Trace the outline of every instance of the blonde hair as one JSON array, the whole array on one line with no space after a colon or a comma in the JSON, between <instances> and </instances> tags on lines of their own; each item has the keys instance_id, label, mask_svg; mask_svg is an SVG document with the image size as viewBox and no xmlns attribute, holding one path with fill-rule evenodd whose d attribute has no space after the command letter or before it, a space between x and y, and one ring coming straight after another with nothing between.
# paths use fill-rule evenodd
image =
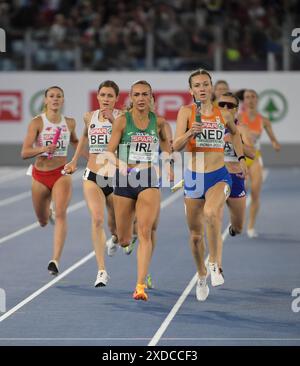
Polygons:
<instances>
[{"instance_id":1,"label":"blonde hair","mask_svg":"<svg viewBox=\"0 0 300 366\"><path fill-rule=\"evenodd\" d=\"M153 94L151 84L144 80L137 80L132 84L130 89L130 93L132 93L132 90L135 85L145 85L149 87L150 88L151 96L150 107L150 111L154 112L154 105L155 99ZM128 112L131 112L133 107L133 105L132 101L126 106L124 106L124 110Z\"/></svg>"},{"instance_id":2,"label":"blonde hair","mask_svg":"<svg viewBox=\"0 0 300 366\"><path fill-rule=\"evenodd\" d=\"M51 86L46 89L44 93L44 97L47 97L48 92L52 89L56 89L60 90L63 96L64 96L64 92L62 88L58 86L54 85L55 86ZM47 110L47 105L44 103L42 110L42 111L44 114Z\"/></svg>"}]
</instances>

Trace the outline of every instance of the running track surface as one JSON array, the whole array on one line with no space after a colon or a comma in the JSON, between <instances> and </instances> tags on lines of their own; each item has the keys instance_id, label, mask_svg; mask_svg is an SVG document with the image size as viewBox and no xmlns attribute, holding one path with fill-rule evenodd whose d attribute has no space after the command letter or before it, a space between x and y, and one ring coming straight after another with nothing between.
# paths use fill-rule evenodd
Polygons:
<instances>
[{"instance_id":1,"label":"running track surface","mask_svg":"<svg viewBox=\"0 0 300 366\"><path fill-rule=\"evenodd\" d=\"M83 199L80 172L73 177L73 198L70 206L68 235L60 267L62 276L53 281L46 268L52 252L52 226L41 228L34 224L36 219L33 213L30 194L30 178L25 175L25 168L2 167L0 173L0 287L6 292L6 312L0 313L0 345L65 345L139 346L152 345L167 346L238 345L300 345L300 312L292 312L292 302L296 301L296 310L300 309L300 303L292 294L293 289L300 288L300 224L300 169L269 169L262 193L262 203L257 228L260 235L257 239L248 239L245 234L235 238L225 237L223 262L226 284L217 288L210 287L210 295L204 303L196 301L194 282L195 268L188 244L188 233L185 221L182 190L172 195L168 189L162 189L162 200L163 204L158 232L158 242L151 266L155 289L149 291L149 302L133 301L132 296L136 278L136 250L129 256L124 255L120 248L113 258L107 257L107 269L111 278L106 288L93 288L97 270L90 237L90 217ZM227 213L224 220L224 233L228 223Z\"/></svg>"}]
</instances>

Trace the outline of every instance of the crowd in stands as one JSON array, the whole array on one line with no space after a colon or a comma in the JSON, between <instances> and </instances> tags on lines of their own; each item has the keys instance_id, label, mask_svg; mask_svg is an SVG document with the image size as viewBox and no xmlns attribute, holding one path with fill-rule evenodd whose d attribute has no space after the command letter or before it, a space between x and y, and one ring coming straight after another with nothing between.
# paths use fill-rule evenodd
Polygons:
<instances>
[{"instance_id":1,"label":"crowd in stands","mask_svg":"<svg viewBox=\"0 0 300 366\"><path fill-rule=\"evenodd\" d=\"M272 52L276 57L278 68L282 67L283 42L284 36L289 37L292 28L296 25L300 25L300 2L295 0L168 0L13 0L0 0L0 27L6 31L6 53L0 54L0 70L21 70L29 67L35 70L140 70L148 69L161 70L187 70L202 67L212 70L214 66L214 59L217 49L221 47L222 68L226 70L266 70L267 53ZM292 62L291 68L299 69L299 59Z\"/></svg>"}]
</instances>

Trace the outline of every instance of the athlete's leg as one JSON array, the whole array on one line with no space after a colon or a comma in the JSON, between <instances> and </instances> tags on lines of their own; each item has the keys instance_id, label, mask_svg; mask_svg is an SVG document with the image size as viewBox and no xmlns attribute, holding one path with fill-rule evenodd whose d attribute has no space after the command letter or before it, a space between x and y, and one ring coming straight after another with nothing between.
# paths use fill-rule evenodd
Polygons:
<instances>
[{"instance_id":1,"label":"athlete's leg","mask_svg":"<svg viewBox=\"0 0 300 366\"><path fill-rule=\"evenodd\" d=\"M254 229L255 224L260 205L260 195L262 186L263 178L263 170L261 164L260 165L259 159L256 159L249 169L249 173L251 182L251 201L249 213L248 230L250 229Z\"/></svg>"},{"instance_id":2,"label":"athlete's leg","mask_svg":"<svg viewBox=\"0 0 300 366\"><path fill-rule=\"evenodd\" d=\"M51 199L51 191L43 184L39 182L34 179L32 179L32 200L35 213L39 222L42 227L46 225L47 225L49 219L50 209L49 211Z\"/></svg>"},{"instance_id":3,"label":"athlete's leg","mask_svg":"<svg viewBox=\"0 0 300 366\"><path fill-rule=\"evenodd\" d=\"M227 183L219 182L207 191L205 197L204 214L207 226L207 237L209 248L209 262L214 263L218 262L219 257L218 252L222 251L222 236L221 232L222 228L222 222L220 219L222 216L222 212L227 197L228 187Z\"/></svg>"},{"instance_id":4,"label":"athlete's leg","mask_svg":"<svg viewBox=\"0 0 300 366\"><path fill-rule=\"evenodd\" d=\"M117 238L117 233L115 215L113 203L113 193L112 193L107 196L106 197L106 205L108 217L108 226L111 233L111 234L116 236Z\"/></svg>"},{"instance_id":5,"label":"athlete's leg","mask_svg":"<svg viewBox=\"0 0 300 366\"><path fill-rule=\"evenodd\" d=\"M233 230L235 234L240 234L242 233L245 221L246 205L246 196L238 198L228 198L227 203L230 213L230 221L232 229Z\"/></svg>"},{"instance_id":6,"label":"athlete's leg","mask_svg":"<svg viewBox=\"0 0 300 366\"><path fill-rule=\"evenodd\" d=\"M133 228L133 224L135 213L135 209L136 201L133 199L127 197L121 196L114 194L113 199L114 208L118 240L120 245L124 247L129 246L132 236Z\"/></svg>"},{"instance_id":7,"label":"athlete's leg","mask_svg":"<svg viewBox=\"0 0 300 366\"><path fill-rule=\"evenodd\" d=\"M83 190L86 202L90 212L91 218L91 227L92 241L95 252L98 269L100 271L105 269L105 246L106 238L104 228L104 207L105 197L100 187L99 187L92 181L83 181Z\"/></svg>"},{"instance_id":8,"label":"athlete's leg","mask_svg":"<svg viewBox=\"0 0 300 366\"><path fill-rule=\"evenodd\" d=\"M152 241L152 233L154 226L155 222L157 218L160 207L160 191L155 188L148 188L139 193L136 204L136 212L138 235L139 243L137 251L137 284L144 284L147 275L152 254L153 250Z\"/></svg>"},{"instance_id":9,"label":"athlete's leg","mask_svg":"<svg viewBox=\"0 0 300 366\"><path fill-rule=\"evenodd\" d=\"M206 276L207 272L205 265L205 252L204 229L204 216L203 211L205 200L203 199L197 199L185 198L185 206L187 223L189 228L190 234L190 247L196 264L197 270L200 278Z\"/></svg>"},{"instance_id":10,"label":"athlete's leg","mask_svg":"<svg viewBox=\"0 0 300 366\"><path fill-rule=\"evenodd\" d=\"M54 202L56 214L54 230L54 241L53 256L53 260L59 261L60 259L66 237L67 229L67 217L66 213L68 205L70 201L72 193L72 182L70 176L63 176L57 180L52 189L52 199Z\"/></svg>"}]
</instances>

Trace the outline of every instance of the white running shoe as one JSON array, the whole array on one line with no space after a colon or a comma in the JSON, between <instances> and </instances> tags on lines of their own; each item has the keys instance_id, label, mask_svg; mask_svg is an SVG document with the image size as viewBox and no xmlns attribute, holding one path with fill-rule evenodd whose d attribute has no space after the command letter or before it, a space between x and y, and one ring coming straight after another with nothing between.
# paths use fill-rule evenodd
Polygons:
<instances>
[{"instance_id":1,"label":"white running shoe","mask_svg":"<svg viewBox=\"0 0 300 366\"><path fill-rule=\"evenodd\" d=\"M56 224L55 223L55 214L54 203L55 202L51 201L50 206L49 220L52 225Z\"/></svg>"},{"instance_id":2,"label":"white running shoe","mask_svg":"<svg viewBox=\"0 0 300 366\"><path fill-rule=\"evenodd\" d=\"M209 294L209 288L206 282L206 276L202 277L198 277L197 283L196 286L196 297L198 301L205 301Z\"/></svg>"},{"instance_id":3,"label":"white running shoe","mask_svg":"<svg viewBox=\"0 0 300 366\"><path fill-rule=\"evenodd\" d=\"M111 238L106 241L107 252L108 256L114 256L118 248L117 237L114 235L112 235Z\"/></svg>"},{"instance_id":4,"label":"white running shoe","mask_svg":"<svg viewBox=\"0 0 300 366\"><path fill-rule=\"evenodd\" d=\"M258 237L258 234L254 228L252 229L248 229L247 232L247 236L250 238L254 238Z\"/></svg>"},{"instance_id":5,"label":"white running shoe","mask_svg":"<svg viewBox=\"0 0 300 366\"><path fill-rule=\"evenodd\" d=\"M211 276L211 283L213 287L222 285L223 283L224 285L224 277L222 274L222 273L219 268L217 263L213 263L209 262L209 268Z\"/></svg>"},{"instance_id":6,"label":"white running shoe","mask_svg":"<svg viewBox=\"0 0 300 366\"><path fill-rule=\"evenodd\" d=\"M96 279L94 286L97 287L103 287L107 285L109 278L109 277L106 271L104 270L100 270L102 271L98 271Z\"/></svg>"},{"instance_id":7,"label":"white running shoe","mask_svg":"<svg viewBox=\"0 0 300 366\"><path fill-rule=\"evenodd\" d=\"M54 276L58 275L59 271L58 262L55 260L51 260L48 264L48 270L50 274Z\"/></svg>"}]
</instances>

